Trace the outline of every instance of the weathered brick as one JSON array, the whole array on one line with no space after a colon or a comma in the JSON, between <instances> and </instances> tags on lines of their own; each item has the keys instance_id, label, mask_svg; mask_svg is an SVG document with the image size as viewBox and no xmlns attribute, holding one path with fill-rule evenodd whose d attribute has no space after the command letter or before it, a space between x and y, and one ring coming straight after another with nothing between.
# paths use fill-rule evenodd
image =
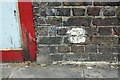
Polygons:
<instances>
[{"instance_id":1,"label":"weathered brick","mask_svg":"<svg viewBox=\"0 0 120 80\"><path fill-rule=\"evenodd\" d=\"M48 6L61 6L61 3L59 2L48 2Z\"/></svg>"},{"instance_id":2,"label":"weathered brick","mask_svg":"<svg viewBox=\"0 0 120 80\"><path fill-rule=\"evenodd\" d=\"M119 55L120 53L120 45L117 45L118 53Z\"/></svg>"},{"instance_id":3,"label":"weathered brick","mask_svg":"<svg viewBox=\"0 0 120 80\"><path fill-rule=\"evenodd\" d=\"M101 35L111 35L112 33L112 28L110 27L100 27L98 33Z\"/></svg>"},{"instance_id":4,"label":"weathered brick","mask_svg":"<svg viewBox=\"0 0 120 80\"><path fill-rule=\"evenodd\" d=\"M120 2L94 2L94 5L97 6L120 6Z\"/></svg>"},{"instance_id":5,"label":"weathered brick","mask_svg":"<svg viewBox=\"0 0 120 80\"><path fill-rule=\"evenodd\" d=\"M46 16L46 9L42 10L39 8L34 8L33 11L33 15L36 16Z\"/></svg>"},{"instance_id":6,"label":"weathered brick","mask_svg":"<svg viewBox=\"0 0 120 80\"><path fill-rule=\"evenodd\" d=\"M120 34L119 30L120 20L119 14L120 12L119 8L119 3L104 2L100 3L94 3L95 6L90 7L92 2L44 2L46 3L40 2L35 2L37 3L33 3L33 11L35 30L37 42L37 52L39 55L39 60L37 59L39 61L47 61L49 62L66 60L69 61L117 61L118 57L116 54L120 52L119 50L120 50L118 45L120 44ZM70 36L67 37L66 33L69 27L70 28L73 27L79 26L78 27L84 26L86 31L86 41L83 43L70 43L68 39ZM83 6L87 6L87 14L89 15L85 15L86 10ZM101 10L103 14L102 16L101 13L99 17L99 14ZM94 21L91 23L95 26L93 28L90 21ZM64 38L64 42L63 45L60 45L63 41ZM68 53L62 55L58 53ZM90 16L97 16L100 18L94 17L96 18ZM71 11L69 10L72 10L73 17L71 14ZM69 52L75 53L73 54L69 54ZM56 37L58 36L64 36L62 37ZM41 48L41 44L45 46L43 46ZM118 9L117 7L115 7L113 6L118 6ZM62 28L58 28L61 27L62 25ZM68 19L68 20L65 19L69 18ZM116 8L117 8L117 12L116 9ZM116 16L118 17L113 17ZM96 53L99 52L101 53ZM58 7L59 5L59 9ZM102 17L103 15L103 19Z\"/></svg>"},{"instance_id":7,"label":"weathered brick","mask_svg":"<svg viewBox=\"0 0 120 80\"><path fill-rule=\"evenodd\" d=\"M46 54L47 53L48 54L53 53L57 53L58 49L57 51L57 46L44 46L38 45L37 48L37 53L40 54L38 53L42 54Z\"/></svg>"},{"instance_id":8,"label":"weathered brick","mask_svg":"<svg viewBox=\"0 0 120 80\"><path fill-rule=\"evenodd\" d=\"M93 43L98 44L109 45L112 44L110 45L114 44L118 44L118 38L116 37L93 37Z\"/></svg>"},{"instance_id":9,"label":"weathered brick","mask_svg":"<svg viewBox=\"0 0 120 80\"><path fill-rule=\"evenodd\" d=\"M73 8L72 11L73 12L73 16L84 16L85 14L85 9L81 8Z\"/></svg>"},{"instance_id":10,"label":"weathered brick","mask_svg":"<svg viewBox=\"0 0 120 80\"><path fill-rule=\"evenodd\" d=\"M39 8L33 8L33 14L36 15L40 13L40 12Z\"/></svg>"},{"instance_id":11,"label":"weathered brick","mask_svg":"<svg viewBox=\"0 0 120 80\"><path fill-rule=\"evenodd\" d=\"M87 54L65 54L65 60L68 61L89 61L90 59L89 60L89 55Z\"/></svg>"},{"instance_id":12,"label":"weathered brick","mask_svg":"<svg viewBox=\"0 0 120 80\"><path fill-rule=\"evenodd\" d=\"M92 5L92 3L90 2L64 2L63 5L66 6L85 6Z\"/></svg>"},{"instance_id":13,"label":"weathered brick","mask_svg":"<svg viewBox=\"0 0 120 80\"><path fill-rule=\"evenodd\" d=\"M118 47L116 46L105 46L101 45L99 48L99 52L103 54L111 54L118 53Z\"/></svg>"},{"instance_id":14,"label":"weathered brick","mask_svg":"<svg viewBox=\"0 0 120 80\"><path fill-rule=\"evenodd\" d=\"M58 11L57 16L70 16L70 8L60 8L56 10Z\"/></svg>"},{"instance_id":15,"label":"weathered brick","mask_svg":"<svg viewBox=\"0 0 120 80\"><path fill-rule=\"evenodd\" d=\"M84 53L84 46L78 46L72 45L71 48L71 52L78 53L76 54L83 53Z\"/></svg>"},{"instance_id":16,"label":"weathered brick","mask_svg":"<svg viewBox=\"0 0 120 80\"><path fill-rule=\"evenodd\" d=\"M36 16L47 16L46 11L39 11L39 13L35 13Z\"/></svg>"},{"instance_id":17,"label":"weathered brick","mask_svg":"<svg viewBox=\"0 0 120 80\"><path fill-rule=\"evenodd\" d=\"M57 54L53 54L55 55L50 55L52 61L62 61L63 59L63 55Z\"/></svg>"},{"instance_id":18,"label":"weathered brick","mask_svg":"<svg viewBox=\"0 0 120 80\"><path fill-rule=\"evenodd\" d=\"M120 45L120 37L118 37L118 45Z\"/></svg>"},{"instance_id":19,"label":"weathered brick","mask_svg":"<svg viewBox=\"0 0 120 80\"><path fill-rule=\"evenodd\" d=\"M38 43L41 44L60 44L62 40L62 38L60 37L39 37L38 39Z\"/></svg>"},{"instance_id":20,"label":"weathered brick","mask_svg":"<svg viewBox=\"0 0 120 80\"><path fill-rule=\"evenodd\" d=\"M70 16L70 8L48 8L46 11L46 13L42 16L46 15L47 16Z\"/></svg>"},{"instance_id":21,"label":"weathered brick","mask_svg":"<svg viewBox=\"0 0 120 80\"><path fill-rule=\"evenodd\" d=\"M120 54L118 54L118 61L120 61Z\"/></svg>"},{"instance_id":22,"label":"weathered brick","mask_svg":"<svg viewBox=\"0 0 120 80\"><path fill-rule=\"evenodd\" d=\"M90 16L99 16L100 10L102 8L94 7L89 7L87 10L87 14Z\"/></svg>"},{"instance_id":23,"label":"weathered brick","mask_svg":"<svg viewBox=\"0 0 120 80\"><path fill-rule=\"evenodd\" d=\"M43 46L39 45L37 48L37 63L42 64L50 64L51 63L49 55L50 53L49 47L47 46Z\"/></svg>"},{"instance_id":24,"label":"weathered brick","mask_svg":"<svg viewBox=\"0 0 120 80\"><path fill-rule=\"evenodd\" d=\"M88 27L90 28L85 28L87 36L88 35L97 35L98 31L97 33L97 28L92 28Z\"/></svg>"},{"instance_id":25,"label":"weathered brick","mask_svg":"<svg viewBox=\"0 0 120 80\"><path fill-rule=\"evenodd\" d=\"M91 22L91 18L87 17L89 18L84 17L86 18L78 17L76 18L69 18L66 22L65 21L63 25L66 26L90 26Z\"/></svg>"},{"instance_id":26,"label":"weathered brick","mask_svg":"<svg viewBox=\"0 0 120 80\"><path fill-rule=\"evenodd\" d=\"M36 22L40 25L61 25L62 21L62 19L60 18L38 18L38 20Z\"/></svg>"},{"instance_id":27,"label":"weathered brick","mask_svg":"<svg viewBox=\"0 0 120 80\"><path fill-rule=\"evenodd\" d=\"M70 40L69 42L68 37L65 37L64 40L65 45L66 44L70 44Z\"/></svg>"},{"instance_id":28,"label":"weathered brick","mask_svg":"<svg viewBox=\"0 0 120 80\"><path fill-rule=\"evenodd\" d=\"M71 52L70 51L70 47L68 46L58 46L58 52L63 53Z\"/></svg>"},{"instance_id":29,"label":"weathered brick","mask_svg":"<svg viewBox=\"0 0 120 80\"><path fill-rule=\"evenodd\" d=\"M50 47L46 46L37 45L37 54L39 54L48 55L50 52L49 48Z\"/></svg>"},{"instance_id":30,"label":"weathered brick","mask_svg":"<svg viewBox=\"0 0 120 80\"><path fill-rule=\"evenodd\" d=\"M48 34L48 28L46 27L40 27L36 28L37 30L36 29L37 35L42 36L47 36Z\"/></svg>"},{"instance_id":31,"label":"weathered brick","mask_svg":"<svg viewBox=\"0 0 120 80\"><path fill-rule=\"evenodd\" d=\"M66 28L60 28L57 30L57 34L60 35L66 35L66 33L68 29Z\"/></svg>"},{"instance_id":32,"label":"weathered brick","mask_svg":"<svg viewBox=\"0 0 120 80\"><path fill-rule=\"evenodd\" d=\"M120 7L118 7L116 11L117 16L120 16Z\"/></svg>"},{"instance_id":33,"label":"weathered brick","mask_svg":"<svg viewBox=\"0 0 120 80\"><path fill-rule=\"evenodd\" d=\"M113 27L113 34L116 35L120 36L120 27Z\"/></svg>"},{"instance_id":34,"label":"weathered brick","mask_svg":"<svg viewBox=\"0 0 120 80\"><path fill-rule=\"evenodd\" d=\"M113 26L120 25L120 24L119 20L120 22L119 17L114 17L116 18L104 18L106 19L98 18L94 18L93 21L93 25L100 26Z\"/></svg>"},{"instance_id":35,"label":"weathered brick","mask_svg":"<svg viewBox=\"0 0 120 80\"><path fill-rule=\"evenodd\" d=\"M38 7L39 5L39 3L35 2L34 2L31 4L35 7Z\"/></svg>"},{"instance_id":36,"label":"weathered brick","mask_svg":"<svg viewBox=\"0 0 120 80\"><path fill-rule=\"evenodd\" d=\"M66 54L65 56L65 60L68 61L78 61L81 56L79 55L76 56L75 54Z\"/></svg>"},{"instance_id":37,"label":"weathered brick","mask_svg":"<svg viewBox=\"0 0 120 80\"><path fill-rule=\"evenodd\" d=\"M115 16L115 12L116 12L114 8L105 8L103 11L103 15L106 16Z\"/></svg>"},{"instance_id":38,"label":"weathered brick","mask_svg":"<svg viewBox=\"0 0 120 80\"><path fill-rule=\"evenodd\" d=\"M48 29L49 36L56 36L57 35L57 31L56 27L50 27L48 28L49 30Z\"/></svg>"},{"instance_id":39,"label":"weathered brick","mask_svg":"<svg viewBox=\"0 0 120 80\"><path fill-rule=\"evenodd\" d=\"M118 55L116 54L90 54L89 57L91 61L109 61L107 62L117 61L118 59Z\"/></svg>"},{"instance_id":40,"label":"weathered brick","mask_svg":"<svg viewBox=\"0 0 120 80\"><path fill-rule=\"evenodd\" d=\"M86 45L85 48L85 52L88 53L97 53L97 45Z\"/></svg>"},{"instance_id":41,"label":"weathered brick","mask_svg":"<svg viewBox=\"0 0 120 80\"><path fill-rule=\"evenodd\" d=\"M56 47L58 46L49 46L50 53L57 53L57 48Z\"/></svg>"}]
</instances>

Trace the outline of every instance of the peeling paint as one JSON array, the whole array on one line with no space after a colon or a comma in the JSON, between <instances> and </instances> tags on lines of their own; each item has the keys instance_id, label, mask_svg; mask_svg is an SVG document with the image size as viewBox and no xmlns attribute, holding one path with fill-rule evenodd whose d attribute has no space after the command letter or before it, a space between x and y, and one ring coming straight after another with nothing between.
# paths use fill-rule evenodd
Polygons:
<instances>
[{"instance_id":1,"label":"peeling paint","mask_svg":"<svg viewBox=\"0 0 120 80\"><path fill-rule=\"evenodd\" d=\"M84 43L86 40L85 33L85 29L81 28L72 28L72 29L67 31L67 33L69 36L68 40L72 43Z\"/></svg>"}]
</instances>

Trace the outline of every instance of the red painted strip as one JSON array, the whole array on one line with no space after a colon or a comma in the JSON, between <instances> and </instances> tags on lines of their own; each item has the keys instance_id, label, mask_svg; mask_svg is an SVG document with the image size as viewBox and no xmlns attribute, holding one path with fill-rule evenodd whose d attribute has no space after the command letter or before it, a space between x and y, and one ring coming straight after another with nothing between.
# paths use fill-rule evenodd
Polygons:
<instances>
[{"instance_id":1,"label":"red painted strip","mask_svg":"<svg viewBox=\"0 0 120 80\"><path fill-rule=\"evenodd\" d=\"M8 50L10 51L3 51L1 52L2 56L2 61L7 62L11 62L9 61L15 62L19 62L23 61L22 51Z\"/></svg>"},{"instance_id":2,"label":"red painted strip","mask_svg":"<svg viewBox=\"0 0 120 80\"><path fill-rule=\"evenodd\" d=\"M20 2L22 0L19 0L19 3L18 2L19 7L20 19L22 30L22 32L24 28L25 29L27 33L28 37L28 42L27 43L29 44L22 46L25 47L27 46L28 48L29 53L28 51L30 58L29 59L30 61L34 61L36 57L36 46L34 36L35 38L33 23L32 8L32 4L31 0L26 0L30 2ZM26 39L24 38L23 38L24 44L27 44L25 43ZM24 34L23 37L25 37Z\"/></svg>"},{"instance_id":3,"label":"red painted strip","mask_svg":"<svg viewBox=\"0 0 120 80\"><path fill-rule=\"evenodd\" d=\"M7 62L20 62L25 60L34 61L36 58L36 46L34 36L35 38L34 29L33 23L32 8L32 1L30 0L25 0L28 2L20 2L23 0L18 0L18 7L20 18L20 23L22 31L22 40L23 44L22 46L23 50L9 50L3 51L5 50L0 51L0 57L2 57L2 59L0 59L0 61Z\"/></svg>"}]
</instances>

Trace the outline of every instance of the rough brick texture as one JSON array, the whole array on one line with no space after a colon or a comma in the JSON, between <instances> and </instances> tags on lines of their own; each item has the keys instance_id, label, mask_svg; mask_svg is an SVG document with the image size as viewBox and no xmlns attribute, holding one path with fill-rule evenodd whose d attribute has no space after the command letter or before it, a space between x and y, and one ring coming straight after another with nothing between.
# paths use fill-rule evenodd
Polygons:
<instances>
[{"instance_id":1,"label":"rough brick texture","mask_svg":"<svg viewBox=\"0 0 120 80\"><path fill-rule=\"evenodd\" d=\"M91 8L87 8L87 14L90 16L99 16L100 12L100 8L94 7L89 7Z\"/></svg>"},{"instance_id":2,"label":"rough brick texture","mask_svg":"<svg viewBox=\"0 0 120 80\"><path fill-rule=\"evenodd\" d=\"M85 9L81 8L73 8L72 11L73 11L73 15L76 16L84 16L85 14Z\"/></svg>"},{"instance_id":3,"label":"rough brick texture","mask_svg":"<svg viewBox=\"0 0 120 80\"><path fill-rule=\"evenodd\" d=\"M118 54L120 50L120 6L120 2L71 2L33 2L33 8L34 22L36 38L37 50L38 57L37 55L37 60L44 63L44 62L51 63L55 61L110 61L108 62L117 61L118 59ZM80 40L84 40L77 43L76 40L78 41Z\"/></svg>"}]
</instances>

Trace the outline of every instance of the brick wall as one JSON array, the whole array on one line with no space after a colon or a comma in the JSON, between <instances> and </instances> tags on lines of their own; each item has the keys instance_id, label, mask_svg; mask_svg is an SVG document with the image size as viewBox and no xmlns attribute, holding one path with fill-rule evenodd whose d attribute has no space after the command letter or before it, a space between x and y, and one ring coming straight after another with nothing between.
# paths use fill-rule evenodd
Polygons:
<instances>
[{"instance_id":1,"label":"brick wall","mask_svg":"<svg viewBox=\"0 0 120 80\"><path fill-rule=\"evenodd\" d=\"M37 50L38 57L37 55L37 61L41 63L51 63L55 61L106 61L113 62L118 60L118 54L120 39L120 3L118 2L101 2L103 3L95 2L47 2L33 2L33 9L34 21L36 38Z\"/></svg>"}]
</instances>

